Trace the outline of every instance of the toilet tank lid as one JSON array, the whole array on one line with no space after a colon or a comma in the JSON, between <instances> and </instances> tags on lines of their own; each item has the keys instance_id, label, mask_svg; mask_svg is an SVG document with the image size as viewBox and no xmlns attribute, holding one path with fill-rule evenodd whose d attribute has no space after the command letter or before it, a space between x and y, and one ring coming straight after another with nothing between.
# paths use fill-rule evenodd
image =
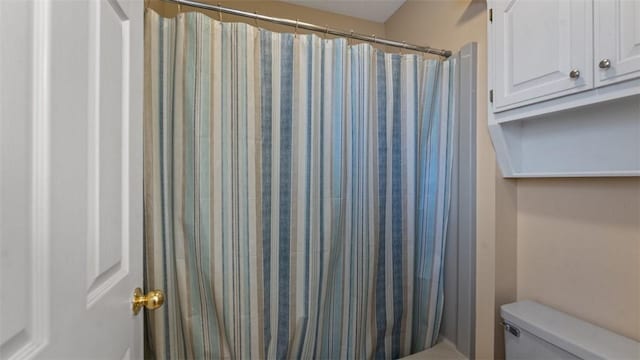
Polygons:
<instances>
[{"instance_id":1,"label":"toilet tank lid","mask_svg":"<svg viewBox=\"0 0 640 360\"><path fill-rule=\"evenodd\" d=\"M640 343L564 313L533 301L522 301L501 306L501 316L505 321L542 339L572 354L585 359L640 359Z\"/></svg>"}]
</instances>

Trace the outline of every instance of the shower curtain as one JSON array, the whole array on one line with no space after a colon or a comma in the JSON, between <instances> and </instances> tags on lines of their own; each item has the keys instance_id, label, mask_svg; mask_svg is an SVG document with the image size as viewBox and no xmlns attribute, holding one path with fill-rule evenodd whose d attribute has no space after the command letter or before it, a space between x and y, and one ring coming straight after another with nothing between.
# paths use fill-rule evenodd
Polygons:
<instances>
[{"instance_id":1,"label":"shower curtain","mask_svg":"<svg viewBox=\"0 0 640 360\"><path fill-rule=\"evenodd\" d=\"M151 11L146 14L147 95L145 117L145 286L166 289L166 307L146 315L148 355L159 358L312 359L395 358L426 349L437 340L443 304L443 256L448 214L454 131L452 61L425 60L421 56L384 53L366 44L350 46L345 39L324 39L318 36L276 33L238 23L221 23L201 14L187 13L168 20Z\"/></svg>"}]
</instances>

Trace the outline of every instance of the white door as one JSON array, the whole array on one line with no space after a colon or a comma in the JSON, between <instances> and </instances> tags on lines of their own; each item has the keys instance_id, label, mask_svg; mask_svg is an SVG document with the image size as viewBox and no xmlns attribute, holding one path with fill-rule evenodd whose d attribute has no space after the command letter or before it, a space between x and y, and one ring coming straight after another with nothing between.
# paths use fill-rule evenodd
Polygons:
<instances>
[{"instance_id":1,"label":"white door","mask_svg":"<svg viewBox=\"0 0 640 360\"><path fill-rule=\"evenodd\" d=\"M493 21L489 24L493 51L493 69L494 111L500 111L591 89L593 85L592 50L592 2L585 0L503 0L490 2L489 6L493 9Z\"/></svg>"},{"instance_id":2,"label":"white door","mask_svg":"<svg viewBox=\"0 0 640 360\"><path fill-rule=\"evenodd\" d=\"M594 15L595 54L596 86L603 86L640 77L640 0L600 0L595 2Z\"/></svg>"},{"instance_id":3,"label":"white door","mask_svg":"<svg viewBox=\"0 0 640 360\"><path fill-rule=\"evenodd\" d=\"M133 289L142 284L142 131L143 5L141 1L119 0L0 0L0 358L17 359L101 359L142 358L142 316L132 316L131 303Z\"/></svg>"}]
</instances>

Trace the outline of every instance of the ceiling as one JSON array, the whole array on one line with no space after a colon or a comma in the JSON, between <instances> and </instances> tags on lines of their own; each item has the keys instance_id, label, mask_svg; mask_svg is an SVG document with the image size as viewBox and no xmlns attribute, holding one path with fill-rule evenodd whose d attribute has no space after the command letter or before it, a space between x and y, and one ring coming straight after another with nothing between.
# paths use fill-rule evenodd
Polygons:
<instances>
[{"instance_id":1,"label":"ceiling","mask_svg":"<svg viewBox=\"0 0 640 360\"><path fill-rule=\"evenodd\" d=\"M282 0L294 4L331 12L355 17L377 22L382 23L386 21L406 0Z\"/></svg>"}]
</instances>

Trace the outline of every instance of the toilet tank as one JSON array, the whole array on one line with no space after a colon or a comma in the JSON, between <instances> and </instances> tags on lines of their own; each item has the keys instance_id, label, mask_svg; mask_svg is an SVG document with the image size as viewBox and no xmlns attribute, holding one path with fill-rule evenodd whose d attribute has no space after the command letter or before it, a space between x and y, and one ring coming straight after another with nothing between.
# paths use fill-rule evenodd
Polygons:
<instances>
[{"instance_id":1,"label":"toilet tank","mask_svg":"<svg viewBox=\"0 0 640 360\"><path fill-rule=\"evenodd\" d=\"M505 354L507 360L524 359L592 359L635 360L640 359L640 343L564 313L533 301L522 301L501 306L501 315L505 329Z\"/></svg>"}]
</instances>

